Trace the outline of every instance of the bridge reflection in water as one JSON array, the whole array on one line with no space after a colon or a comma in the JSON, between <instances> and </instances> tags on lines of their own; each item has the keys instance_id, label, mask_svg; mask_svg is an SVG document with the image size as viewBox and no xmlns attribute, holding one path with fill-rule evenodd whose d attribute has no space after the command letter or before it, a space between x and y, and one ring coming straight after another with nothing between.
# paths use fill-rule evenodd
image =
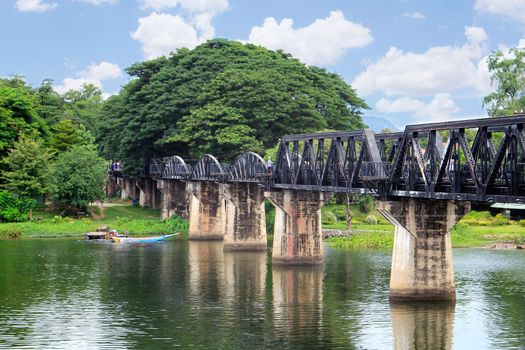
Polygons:
<instances>
[{"instance_id":1,"label":"bridge reflection in water","mask_svg":"<svg viewBox=\"0 0 525 350\"><path fill-rule=\"evenodd\" d=\"M312 343L322 343L323 313L323 270L321 266L301 267L273 266L272 271L272 288L274 319L275 327L281 332L275 335L279 339L286 339L291 342L298 341L296 342L305 344ZM301 339L293 338L298 334L302 334Z\"/></svg>"},{"instance_id":2,"label":"bridge reflection in water","mask_svg":"<svg viewBox=\"0 0 525 350\"><path fill-rule=\"evenodd\" d=\"M418 349L452 349L452 342L455 308L455 303L450 302L428 303L402 303L390 302L393 337L393 348L407 350Z\"/></svg>"}]
</instances>

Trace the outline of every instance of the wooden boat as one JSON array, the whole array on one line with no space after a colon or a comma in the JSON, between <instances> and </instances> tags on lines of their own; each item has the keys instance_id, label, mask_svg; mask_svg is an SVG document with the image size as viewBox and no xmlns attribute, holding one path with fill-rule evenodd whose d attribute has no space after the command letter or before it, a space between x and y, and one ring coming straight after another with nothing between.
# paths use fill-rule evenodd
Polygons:
<instances>
[{"instance_id":1,"label":"wooden boat","mask_svg":"<svg viewBox=\"0 0 525 350\"><path fill-rule=\"evenodd\" d=\"M174 236L178 235L180 233L176 233L172 234L159 236L139 237L127 237L115 236L111 237L111 240L115 243L152 243L162 241Z\"/></svg>"}]
</instances>

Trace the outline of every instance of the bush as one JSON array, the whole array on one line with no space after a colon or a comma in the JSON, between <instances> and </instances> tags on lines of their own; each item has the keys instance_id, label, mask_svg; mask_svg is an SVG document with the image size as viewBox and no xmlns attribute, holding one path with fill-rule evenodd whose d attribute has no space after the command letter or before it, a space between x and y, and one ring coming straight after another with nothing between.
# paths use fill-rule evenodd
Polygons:
<instances>
[{"instance_id":1,"label":"bush","mask_svg":"<svg viewBox=\"0 0 525 350\"><path fill-rule=\"evenodd\" d=\"M13 194L7 191L0 191L0 222L21 222L26 221L30 218L28 214L32 208L36 205L36 201L32 199L25 199L21 200L16 198Z\"/></svg>"},{"instance_id":2,"label":"bush","mask_svg":"<svg viewBox=\"0 0 525 350\"><path fill-rule=\"evenodd\" d=\"M465 234L468 230L470 226L466 223L462 222L459 222L453 227L452 232L455 234Z\"/></svg>"},{"instance_id":3,"label":"bush","mask_svg":"<svg viewBox=\"0 0 525 350\"><path fill-rule=\"evenodd\" d=\"M363 213L368 213L373 209L374 205L374 199L373 197L369 195L364 195L366 196L360 196L357 202L360 210Z\"/></svg>"},{"instance_id":4,"label":"bush","mask_svg":"<svg viewBox=\"0 0 525 350\"><path fill-rule=\"evenodd\" d=\"M378 224L378 220L376 216L374 215L369 215L365 218L364 222L367 224L374 225Z\"/></svg>"},{"instance_id":5,"label":"bush","mask_svg":"<svg viewBox=\"0 0 525 350\"><path fill-rule=\"evenodd\" d=\"M337 222L337 218L335 214L332 211L328 210L323 210L322 213L322 224L331 225L335 224Z\"/></svg>"},{"instance_id":6,"label":"bush","mask_svg":"<svg viewBox=\"0 0 525 350\"><path fill-rule=\"evenodd\" d=\"M499 226L503 226L509 224L509 219L503 216L501 215L503 214L497 214L494 219L494 225Z\"/></svg>"},{"instance_id":7,"label":"bush","mask_svg":"<svg viewBox=\"0 0 525 350\"><path fill-rule=\"evenodd\" d=\"M523 227L525 227L525 219L524 221L523 219L519 221L519 225Z\"/></svg>"}]
</instances>

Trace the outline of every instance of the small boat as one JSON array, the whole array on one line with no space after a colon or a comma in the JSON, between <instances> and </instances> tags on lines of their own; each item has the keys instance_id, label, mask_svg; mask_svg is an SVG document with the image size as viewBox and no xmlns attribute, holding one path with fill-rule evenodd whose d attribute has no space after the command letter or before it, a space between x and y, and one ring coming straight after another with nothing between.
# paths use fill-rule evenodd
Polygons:
<instances>
[{"instance_id":1,"label":"small boat","mask_svg":"<svg viewBox=\"0 0 525 350\"><path fill-rule=\"evenodd\" d=\"M137 237L112 236L111 239L114 243L152 243L162 241L174 236L178 235L180 233L173 233L175 234L163 235L159 236Z\"/></svg>"}]
</instances>

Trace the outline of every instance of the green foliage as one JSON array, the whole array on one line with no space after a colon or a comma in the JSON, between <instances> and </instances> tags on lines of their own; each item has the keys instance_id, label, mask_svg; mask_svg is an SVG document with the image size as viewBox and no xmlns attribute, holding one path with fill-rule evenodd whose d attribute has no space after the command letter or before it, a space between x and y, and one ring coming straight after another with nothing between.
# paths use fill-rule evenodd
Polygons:
<instances>
[{"instance_id":1,"label":"green foliage","mask_svg":"<svg viewBox=\"0 0 525 350\"><path fill-rule=\"evenodd\" d=\"M373 215L369 215L364 219L365 223L372 225L376 225L378 224L378 220L376 216L372 214Z\"/></svg>"},{"instance_id":2,"label":"green foliage","mask_svg":"<svg viewBox=\"0 0 525 350\"><path fill-rule=\"evenodd\" d=\"M181 129L176 135L166 140L169 142L178 141L187 143L192 150L192 155L198 157L209 153L218 154L227 159L233 159L241 153L248 151L262 152L262 144L255 139L255 131L246 125L247 121L236 109L219 105L208 105L192 111L190 115L186 116L181 119Z\"/></svg>"},{"instance_id":3,"label":"green foliage","mask_svg":"<svg viewBox=\"0 0 525 350\"><path fill-rule=\"evenodd\" d=\"M510 221L509 219L503 216L501 215L503 214L497 214L494 219L494 225L499 226L508 225Z\"/></svg>"},{"instance_id":4,"label":"green foliage","mask_svg":"<svg viewBox=\"0 0 525 350\"><path fill-rule=\"evenodd\" d=\"M265 200L265 211L267 235L269 235L273 236L274 232L275 220L275 208L271 202L267 200Z\"/></svg>"},{"instance_id":5,"label":"green foliage","mask_svg":"<svg viewBox=\"0 0 525 350\"><path fill-rule=\"evenodd\" d=\"M73 120L78 125L82 125L87 130L91 132L95 131L99 116L103 105L102 92L99 88L92 84L84 84L80 90L71 90L65 93L63 97L65 103L64 106L64 118Z\"/></svg>"},{"instance_id":6,"label":"green foliage","mask_svg":"<svg viewBox=\"0 0 525 350\"><path fill-rule=\"evenodd\" d=\"M49 141L50 146L53 151L57 153L65 152L71 149L72 147L80 145L87 145L93 143L94 139L92 135L88 132L82 124L75 123L70 119L62 119L51 127L52 134Z\"/></svg>"},{"instance_id":7,"label":"green foliage","mask_svg":"<svg viewBox=\"0 0 525 350\"><path fill-rule=\"evenodd\" d=\"M340 248L371 248L375 249L384 248L389 248L393 247L394 236L392 233L384 232L368 232L366 233L359 233L355 234L350 237L336 237L328 238L326 241L330 246Z\"/></svg>"},{"instance_id":8,"label":"green foliage","mask_svg":"<svg viewBox=\"0 0 525 350\"><path fill-rule=\"evenodd\" d=\"M337 218L336 216L332 211L328 210L322 210L322 224L331 225L336 223L337 222Z\"/></svg>"},{"instance_id":9,"label":"green foliage","mask_svg":"<svg viewBox=\"0 0 525 350\"><path fill-rule=\"evenodd\" d=\"M34 197L45 194L48 189L50 170L49 166L50 154L41 141L34 138L24 137L16 142L3 162L6 164L7 170L1 175L6 189L22 197Z\"/></svg>"},{"instance_id":10,"label":"green foliage","mask_svg":"<svg viewBox=\"0 0 525 350\"><path fill-rule=\"evenodd\" d=\"M40 134L44 135L47 134L47 127L44 121L39 117L35 111L34 100L31 94L31 89L25 85L23 81L17 78L10 80L6 80L0 79L0 159L4 158L7 154L8 150L11 148L21 135Z\"/></svg>"},{"instance_id":11,"label":"green foliage","mask_svg":"<svg viewBox=\"0 0 525 350\"><path fill-rule=\"evenodd\" d=\"M510 115L518 111L525 109L525 49L521 48L511 48L509 54L506 54L502 51L498 51L489 56L488 61L488 67L491 77L491 83L496 86L496 91L484 97L483 103L486 107L490 116L495 116Z\"/></svg>"},{"instance_id":12,"label":"green foliage","mask_svg":"<svg viewBox=\"0 0 525 350\"><path fill-rule=\"evenodd\" d=\"M519 221L519 225L523 227L525 227L525 219L524 221L523 219Z\"/></svg>"},{"instance_id":13,"label":"green foliage","mask_svg":"<svg viewBox=\"0 0 525 350\"><path fill-rule=\"evenodd\" d=\"M357 203L359 206L360 211L363 213L368 213L374 209L374 200L373 196L369 195L362 195L357 198Z\"/></svg>"},{"instance_id":14,"label":"green foliage","mask_svg":"<svg viewBox=\"0 0 525 350\"><path fill-rule=\"evenodd\" d=\"M13 194L6 191L0 191L0 222L20 222L27 221L29 217L28 216L29 211L35 206L36 202L31 199L17 199Z\"/></svg>"},{"instance_id":15,"label":"green foliage","mask_svg":"<svg viewBox=\"0 0 525 350\"><path fill-rule=\"evenodd\" d=\"M138 174L146 159L176 154L186 157L197 158L210 151L227 162L243 151L250 150L261 152L275 145L279 137L285 134L316 131L328 128L341 129L354 129L363 127L360 111L368 106L341 77L316 67L308 67L287 54L268 50L259 46L220 39L215 39L201 45L192 50L182 49L171 55L133 65L126 71L134 78L117 95L108 99L103 108L101 121L98 126L96 136L107 158L122 160L129 174Z\"/></svg>"},{"instance_id":16,"label":"green foliage","mask_svg":"<svg viewBox=\"0 0 525 350\"><path fill-rule=\"evenodd\" d=\"M88 203L95 201L103 195L103 188L105 181L105 175L106 169L103 158L102 160L92 146L77 146L66 152L60 154L52 167L53 183L51 195L54 201L59 204L69 207L73 206L78 207L86 207Z\"/></svg>"}]
</instances>

